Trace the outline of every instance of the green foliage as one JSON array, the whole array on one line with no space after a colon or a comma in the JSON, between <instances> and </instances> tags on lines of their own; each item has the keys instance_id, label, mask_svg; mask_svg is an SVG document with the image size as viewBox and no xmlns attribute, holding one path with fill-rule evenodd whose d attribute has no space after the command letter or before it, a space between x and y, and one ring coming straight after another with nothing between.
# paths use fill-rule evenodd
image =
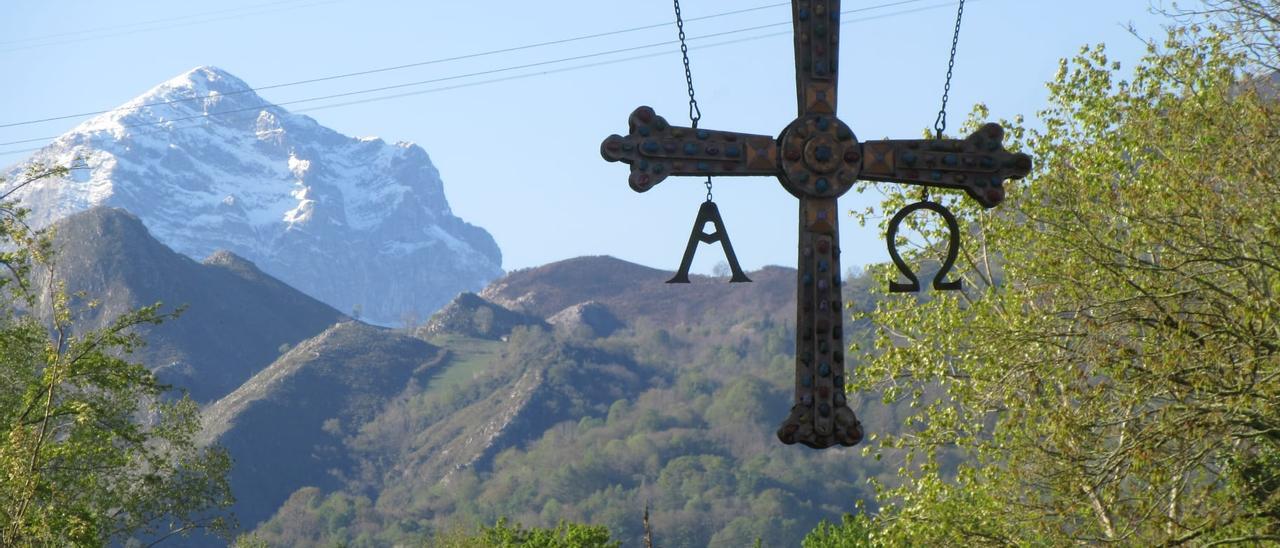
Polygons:
<instances>
[{"instance_id":1,"label":"green foliage","mask_svg":"<svg viewBox=\"0 0 1280 548\"><path fill-rule=\"evenodd\" d=\"M871 497L864 478L878 475L887 481L891 471L846 451L841 455L822 454L779 445L773 434L791 402L794 333L781 322L745 312L700 319L697 330L680 325L637 325L604 338L586 339L535 329L517 329L505 345L465 338L435 338L459 364L486 361L472 378L440 374L461 383L453 392L429 386L389 404L371 423L351 428L359 431L350 445L363 463L386 463L364 469L359 480L338 492L299 491L256 533L272 545L357 544L362 533L373 539L369 545L412 544L446 545L444 539L475 536L454 531L458 524L494 523L504 516L515 522L554 531L561 520L602 527L624 545L639 545L643 536L642 515L647 503L656 546L751 546L758 538L763 546L794 546L823 518L836 520L851 500ZM461 469L414 467L444 451L463 451L457 445L423 448L434 432L480 432L505 412L521 381L538 373L543 377L520 421L493 456ZM356 499L355 492L369 495L369 512L357 511L349 522L330 524L320 510L333 498ZM857 412L876 415L865 405Z\"/></svg>"},{"instance_id":2,"label":"green foliage","mask_svg":"<svg viewBox=\"0 0 1280 548\"><path fill-rule=\"evenodd\" d=\"M611 541L608 529L601 526L584 525L559 521L554 528L526 528L519 523L511 524L505 517L500 519L492 526L482 527L478 534L450 533L434 537L429 545L444 548L617 548L622 544L616 541Z\"/></svg>"},{"instance_id":3,"label":"green foliage","mask_svg":"<svg viewBox=\"0 0 1280 548\"><path fill-rule=\"evenodd\" d=\"M1041 131L1012 130L1012 146L1032 152L1038 167L1029 179L1011 186L1005 206L987 213L968 201L951 201L969 235L957 266L969 290L959 295L887 299L867 319L882 328L857 375L855 389L883 389L887 402L907 402L906 432L886 433L864 450L898 466L899 483L879 485L880 511L869 539L875 544L915 546L989 544L1046 545L1110 543L1141 545L1280 540L1280 284L1280 104L1241 72L1245 60L1229 51L1222 33L1173 30L1163 47L1155 47L1127 80L1101 47L1087 48L1057 74ZM938 257L946 228L934 219L915 220L918 258ZM887 208L905 204L909 191L892 191ZM824 528L810 538L842 537ZM861 521L848 535L867 538Z\"/></svg>"},{"instance_id":4,"label":"green foliage","mask_svg":"<svg viewBox=\"0 0 1280 548\"><path fill-rule=\"evenodd\" d=\"M864 514L852 515L845 514L840 524L833 524L823 521L806 536L802 543L802 548L862 548L872 546L872 533L877 529L871 518Z\"/></svg>"},{"instance_id":5,"label":"green foliage","mask_svg":"<svg viewBox=\"0 0 1280 548\"><path fill-rule=\"evenodd\" d=\"M147 369L121 358L142 344L133 328L160 323L174 314L159 314L157 304L120 316L102 329L76 332L69 298L54 279L47 234L30 230L23 220L26 212L6 202L0 205L0 261L9 275L0 279L9 299L0 304L0 425L5 433L0 445L0 545L101 545L135 536L162 537L201 528L223 531L229 523L216 512L232 503L225 477L231 462L223 450L197 448L193 439L201 426L197 406L191 400L161 401L164 389ZM29 174L28 181L66 173L64 169L51 169ZM30 311L47 310L47 324L39 319L44 316Z\"/></svg>"}]
</instances>

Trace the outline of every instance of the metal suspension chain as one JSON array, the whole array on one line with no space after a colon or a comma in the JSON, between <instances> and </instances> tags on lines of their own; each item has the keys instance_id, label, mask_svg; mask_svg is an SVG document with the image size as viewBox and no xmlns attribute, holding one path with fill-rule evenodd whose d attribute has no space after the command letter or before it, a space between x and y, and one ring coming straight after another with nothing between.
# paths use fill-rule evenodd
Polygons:
<instances>
[{"instance_id":1,"label":"metal suspension chain","mask_svg":"<svg viewBox=\"0 0 1280 548\"><path fill-rule=\"evenodd\" d=\"M674 0L674 8L685 75L689 100L689 116L692 128L696 130L701 116L701 112L696 99L685 33L680 4L679 0ZM712 178L708 175L705 184L707 192L706 201L712 201Z\"/></svg>"},{"instance_id":2,"label":"metal suspension chain","mask_svg":"<svg viewBox=\"0 0 1280 548\"><path fill-rule=\"evenodd\" d=\"M946 76L941 108L935 121L936 139L943 139L943 133L946 127L946 111L953 72L964 9L965 0L959 0L959 4Z\"/></svg>"}]
</instances>

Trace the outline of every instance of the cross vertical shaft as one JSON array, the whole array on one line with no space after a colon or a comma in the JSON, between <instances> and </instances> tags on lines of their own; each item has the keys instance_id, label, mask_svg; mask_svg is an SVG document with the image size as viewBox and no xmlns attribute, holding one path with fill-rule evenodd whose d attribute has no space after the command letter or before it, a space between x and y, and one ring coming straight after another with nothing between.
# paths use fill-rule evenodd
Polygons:
<instances>
[{"instance_id":1,"label":"cross vertical shaft","mask_svg":"<svg viewBox=\"0 0 1280 548\"><path fill-rule=\"evenodd\" d=\"M837 203L835 198L816 199L800 199L795 379L794 404L789 415L777 433L780 440L788 444L799 442L814 448L823 448L838 444L847 446L856 444L864 436L861 427L847 403L844 387L843 311L838 239Z\"/></svg>"}]
</instances>

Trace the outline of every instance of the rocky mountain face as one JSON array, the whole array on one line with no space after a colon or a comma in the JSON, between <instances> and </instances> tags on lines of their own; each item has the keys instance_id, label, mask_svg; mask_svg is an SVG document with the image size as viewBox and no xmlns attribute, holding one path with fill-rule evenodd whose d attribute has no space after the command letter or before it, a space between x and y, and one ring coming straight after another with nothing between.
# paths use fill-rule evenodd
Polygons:
<instances>
[{"instance_id":1,"label":"rocky mountain face","mask_svg":"<svg viewBox=\"0 0 1280 548\"><path fill-rule=\"evenodd\" d=\"M381 323L397 323L407 315L427 316L462 291L476 291L501 274L501 253L489 233L454 216L446 200L440 176L425 151L414 144L344 136L308 118L267 103L243 81L215 67L198 67L159 85L113 111L84 122L22 162L0 172L12 186L25 168L33 164L69 165L78 156L88 169L75 170L67 178L42 180L13 194L33 211L33 221L41 226L97 205L124 208L138 217L158 240L197 261L223 248L256 264L261 270L344 312L359 311L364 318Z\"/></svg>"},{"instance_id":2,"label":"rocky mountain face","mask_svg":"<svg viewBox=\"0 0 1280 548\"><path fill-rule=\"evenodd\" d=\"M421 329L421 334L428 337L446 334L454 334L483 339L499 339L509 335L516 327L535 325L546 326L546 322L540 317L513 311L486 300L471 292L464 292L439 311L435 313Z\"/></svg>"},{"instance_id":3,"label":"rocky mountain face","mask_svg":"<svg viewBox=\"0 0 1280 548\"><path fill-rule=\"evenodd\" d=\"M361 396L379 402L372 414L346 420L330 409L299 419L285 409L249 415L249 408L232 405L235 394L205 410L213 441L241 440L230 446L236 462L254 463L252 493L270 488L272 501L283 500L268 520L254 527L260 508L243 525L271 545L374 544L430 545L431 535L460 523L484 523L505 516L529 525L554 525L559 518L606 525L628 545L640 542L639 514L649 502L658 541L669 546L739 546L761 538L765 545L792 545L821 518L836 520L865 489L865 479L890 469L857 457L856 450L818 452L779 444L772 434L791 403L796 271L774 266L749 273L755 284L730 284L723 279L696 277L691 285L665 285L668 273L608 257L581 257L508 274L477 294L462 294L412 334L441 352L410 375L408 362L385 377L408 380L400 391L391 383ZM328 388L301 389L267 379L298 357L295 350L250 382L256 398L280 407L297 398L310 409L315 398L339 402L343 392ZM873 431L883 431L896 420L875 396L859 402L857 413ZM315 435L286 437L280 444L249 444L279 429L308 429ZM848 284L863 292L869 280L861 276ZM855 306L875 305L849 294ZM294 468L278 476L273 470L285 465ZM854 322L848 336L860 336Z\"/></svg>"},{"instance_id":4,"label":"rocky mountain face","mask_svg":"<svg viewBox=\"0 0 1280 548\"><path fill-rule=\"evenodd\" d=\"M279 357L282 351L325 330L331 325L346 318L341 312L300 292L257 269L253 264L227 250L214 253L201 263L177 253L153 238L137 217L119 208L95 207L66 217L53 226L56 273L70 295L80 291L98 302L93 308L78 299L71 302L80 328L99 328L121 313L161 302L163 312L185 307L179 318L141 329L148 344L131 356L156 372L162 381L187 390L193 399L204 404L228 394Z\"/></svg>"},{"instance_id":5,"label":"rocky mountain face","mask_svg":"<svg viewBox=\"0 0 1280 548\"><path fill-rule=\"evenodd\" d=\"M424 383L443 360L443 351L422 341L354 321L347 320L296 346L233 392L205 409L200 443L219 443L237 460L230 479L238 503L232 508L242 524L249 527L269 517L295 490L309 486L331 489L341 486L345 474L354 474L360 467L342 440L379 414L388 401L410 388L411 383Z\"/></svg>"}]
</instances>

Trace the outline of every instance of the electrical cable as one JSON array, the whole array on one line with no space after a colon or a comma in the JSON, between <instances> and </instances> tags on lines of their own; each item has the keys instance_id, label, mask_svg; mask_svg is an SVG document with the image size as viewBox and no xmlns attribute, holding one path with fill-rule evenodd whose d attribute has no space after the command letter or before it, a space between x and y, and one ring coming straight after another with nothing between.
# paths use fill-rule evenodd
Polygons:
<instances>
[{"instance_id":1,"label":"electrical cable","mask_svg":"<svg viewBox=\"0 0 1280 548\"><path fill-rule=\"evenodd\" d=\"M125 36L146 32L152 32L196 25L212 22L229 20L293 10L299 7L310 7L343 2L347 0L323 0L297 6L290 6L262 9L254 11L198 20L158 27L143 28L96 36L87 36L24 46L1 48L0 54L52 46L84 42L106 38Z\"/></svg>"},{"instance_id":2,"label":"electrical cable","mask_svg":"<svg viewBox=\"0 0 1280 548\"><path fill-rule=\"evenodd\" d=\"M392 89L495 73L599 56L606 54L649 48L674 43L670 41L654 44L535 63L518 67L509 67L418 82L357 91L276 103L267 103L254 107L205 114L168 120L120 126L124 128L151 126L195 119L202 119L287 105ZM560 68L484 80L384 96L293 110L292 112L299 113L330 109L453 90L533 77L573 71L662 56L667 52L658 52ZM950 2L855 19L843 20L840 25L881 19L948 7ZM787 35L791 35L793 31L783 31L701 45L691 49L705 49ZM777 26L777 23L749 28L722 32L689 39L696 40ZM0 151L0 156L4 156L42 150L44 146L24 149ZM5 142L0 145L10 145L54 139L59 136ZM162 128L154 133L203 127L203 123L171 128ZM154 132L139 132L144 135Z\"/></svg>"},{"instance_id":3,"label":"electrical cable","mask_svg":"<svg viewBox=\"0 0 1280 548\"><path fill-rule=\"evenodd\" d=\"M228 93L222 96L261 91L387 72L488 56L623 34L668 26L671 22L665 22L624 29L584 35L474 53L378 68L307 79L244 89ZM4 128L97 115L111 112L117 109L107 109L0 124L0 128ZM691 21L706 20L789 5L788 1L701 16L687 19ZM921 2L925 0L900 0L848 10L841 13L855 13ZM211 97L211 94L142 104L129 108L134 109L193 101Z\"/></svg>"}]
</instances>

